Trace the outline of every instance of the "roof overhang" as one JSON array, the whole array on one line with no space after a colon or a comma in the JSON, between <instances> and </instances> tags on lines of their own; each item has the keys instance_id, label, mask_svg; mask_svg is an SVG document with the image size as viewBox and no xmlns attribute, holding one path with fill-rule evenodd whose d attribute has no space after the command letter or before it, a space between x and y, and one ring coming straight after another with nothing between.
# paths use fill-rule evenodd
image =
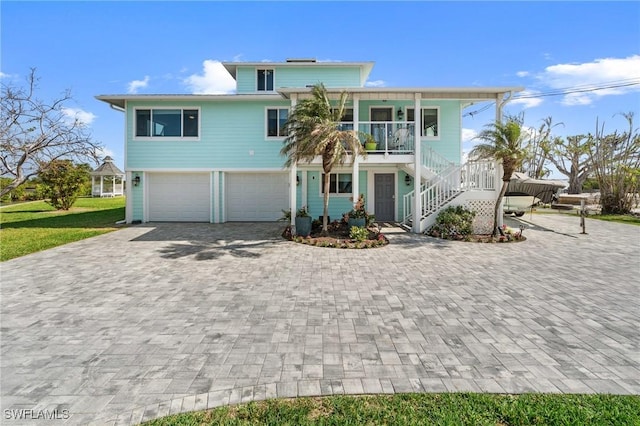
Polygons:
<instances>
[{"instance_id":1,"label":"roof overhang","mask_svg":"<svg viewBox=\"0 0 640 426\"><path fill-rule=\"evenodd\" d=\"M402 88L393 87L371 88L367 87L359 88L327 88L327 93L332 97L337 97L343 92L353 95L357 94L360 100L400 100L415 99L415 95L419 94L422 99L443 99L477 101L480 100L492 100L501 99L506 93L514 93L523 91L525 87L519 86L511 86L507 87L436 87ZM289 100L294 93L300 100L311 96L311 88L281 88L277 92Z\"/></svg>"},{"instance_id":2,"label":"roof overhang","mask_svg":"<svg viewBox=\"0 0 640 426\"><path fill-rule=\"evenodd\" d=\"M283 99L281 95L275 94L201 94L154 94L152 95L100 95L95 98L117 108L124 109L127 101L164 101L188 102L201 101L251 101L255 100L262 101L278 101Z\"/></svg>"}]
</instances>

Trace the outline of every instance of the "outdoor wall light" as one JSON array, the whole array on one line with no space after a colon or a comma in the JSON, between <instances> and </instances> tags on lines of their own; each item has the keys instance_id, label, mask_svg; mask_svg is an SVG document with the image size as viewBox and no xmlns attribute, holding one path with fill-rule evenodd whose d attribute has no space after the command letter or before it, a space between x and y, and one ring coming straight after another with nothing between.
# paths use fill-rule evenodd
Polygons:
<instances>
[{"instance_id":1,"label":"outdoor wall light","mask_svg":"<svg viewBox=\"0 0 640 426\"><path fill-rule=\"evenodd\" d=\"M296 186L299 186L300 184L300 179L298 175L296 175Z\"/></svg>"},{"instance_id":2,"label":"outdoor wall light","mask_svg":"<svg viewBox=\"0 0 640 426\"><path fill-rule=\"evenodd\" d=\"M404 180L406 185L409 186L411 185L412 181L412 180L411 176L407 174L406 176L405 174L405 178Z\"/></svg>"},{"instance_id":3,"label":"outdoor wall light","mask_svg":"<svg viewBox=\"0 0 640 426\"><path fill-rule=\"evenodd\" d=\"M399 107L397 111L397 118L400 120L402 120L404 116L404 113L401 107Z\"/></svg>"},{"instance_id":4,"label":"outdoor wall light","mask_svg":"<svg viewBox=\"0 0 640 426\"><path fill-rule=\"evenodd\" d=\"M136 175L133 180L133 183L135 187L139 186L140 182L140 180L141 180L139 175Z\"/></svg>"}]
</instances>

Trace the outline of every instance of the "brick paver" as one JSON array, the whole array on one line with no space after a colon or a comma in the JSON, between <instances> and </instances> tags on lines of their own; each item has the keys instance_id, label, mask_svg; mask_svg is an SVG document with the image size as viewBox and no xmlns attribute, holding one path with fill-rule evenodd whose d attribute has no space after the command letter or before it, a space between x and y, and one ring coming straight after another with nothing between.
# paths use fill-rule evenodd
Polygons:
<instances>
[{"instance_id":1,"label":"brick paver","mask_svg":"<svg viewBox=\"0 0 640 426\"><path fill-rule=\"evenodd\" d=\"M556 215L525 215L527 242L512 244L477 244L445 241L388 230L392 245L374 250L344 250L308 247L280 239L281 224L159 224L130 227L116 232L5 262L1 266L1 397L3 424L32 424L6 418L6 410L69 410L68 424L131 424L168 414L268 398L339 394L465 391L508 393L543 392L640 394L640 227L588 220L587 235L580 235L579 218Z\"/></svg>"}]
</instances>

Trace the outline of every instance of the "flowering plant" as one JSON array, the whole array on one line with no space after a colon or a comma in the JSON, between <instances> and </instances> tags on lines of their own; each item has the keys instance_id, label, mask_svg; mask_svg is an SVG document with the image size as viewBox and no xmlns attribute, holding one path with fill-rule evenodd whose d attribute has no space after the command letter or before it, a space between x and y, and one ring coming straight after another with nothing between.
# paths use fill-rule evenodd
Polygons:
<instances>
[{"instance_id":1,"label":"flowering plant","mask_svg":"<svg viewBox=\"0 0 640 426\"><path fill-rule=\"evenodd\" d=\"M308 214L307 208L306 206L302 206L301 208L297 210L296 215L296 217L310 217L309 212Z\"/></svg>"}]
</instances>

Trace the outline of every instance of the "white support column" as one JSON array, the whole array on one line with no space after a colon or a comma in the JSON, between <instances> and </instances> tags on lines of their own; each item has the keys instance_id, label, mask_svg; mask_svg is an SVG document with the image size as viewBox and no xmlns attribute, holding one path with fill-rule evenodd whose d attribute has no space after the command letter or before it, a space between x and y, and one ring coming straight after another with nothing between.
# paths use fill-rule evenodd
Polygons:
<instances>
[{"instance_id":1,"label":"white support column","mask_svg":"<svg viewBox=\"0 0 640 426\"><path fill-rule=\"evenodd\" d=\"M213 174L213 211L214 209L213 215L213 219L214 223L220 223L220 171L214 171Z\"/></svg>"},{"instance_id":2,"label":"white support column","mask_svg":"<svg viewBox=\"0 0 640 426\"><path fill-rule=\"evenodd\" d=\"M414 151L414 195L413 216L412 231L415 233L420 233L420 226L422 211L422 206L420 193L421 183L421 130L422 126L421 119L421 93L415 93L414 112L414 131L415 133L414 138L415 142Z\"/></svg>"},{"instance_id":3,"label":"white support column","mask_svg":"<svg viewBox=\"0 0 640 426\"><path fill-rule=\"evenodd\" d=\"M103 186L104 176L100 176L100 197L104 196L103 195Z\"/></svg>"},{"instance_id":4,"label":"white support column","mask_svg":"<svg viewBox=\"0 0 640 426\"><path fill-rule=\"evenodd\" d=\"M295 219L297 207L297 164L293 164L290 168L290 183L289 187L290 193L290 209L291 215L290 222L292 233L295 233ZM294 109L297 103L297 95L292 93L291 98L291 109Z\"/></svg>"},{"instance_id":5,"label":"white support column","mask_svg":"<svg viewBox=\"0 0 640 426\"><path fill-rule=\"evenodd\" d=\"M359 156L354 154L353 163L352 186L352 203L354 207L359 197ZM354 130L357 136L359 133L359 104L360 98L359 94L353 94L353 115L354 123L353 121Z\"/></svg>"},{"instance_id":6,"label":"white support column","mask_svg":"<svg viewBox=\"0 0 640 426\"><path fill-rule=\"evenodd\" d=\"M352 180L352 205L355 206L355 204L358 200L359 196L359 165L358 156L356 156L353 161Z\"/></svg>"},{"instance_id":7,"label":"white support column","mask_svg":"<svg viewBox=\"0 0 640 426\"><path fill-rule=\"evenodd\" d=\"M295 224L296 208L297 184L296 186L297 178L297 167L295 164L290 167L290 183L289 187L290 191L290 201L291 221L290 225L294 231L295 229Z\"/></svg>"},{"instance_id":8,"label":"white support column","mask_svg":"<svg viewBox=\"0 0 640 426\"><path fill-rule=\"evenodd\" d=\"M92 175L91 178L91 196L93 197L95 196L94 192L95 182L95 176Z\"/></svg>"}]
</instances>

